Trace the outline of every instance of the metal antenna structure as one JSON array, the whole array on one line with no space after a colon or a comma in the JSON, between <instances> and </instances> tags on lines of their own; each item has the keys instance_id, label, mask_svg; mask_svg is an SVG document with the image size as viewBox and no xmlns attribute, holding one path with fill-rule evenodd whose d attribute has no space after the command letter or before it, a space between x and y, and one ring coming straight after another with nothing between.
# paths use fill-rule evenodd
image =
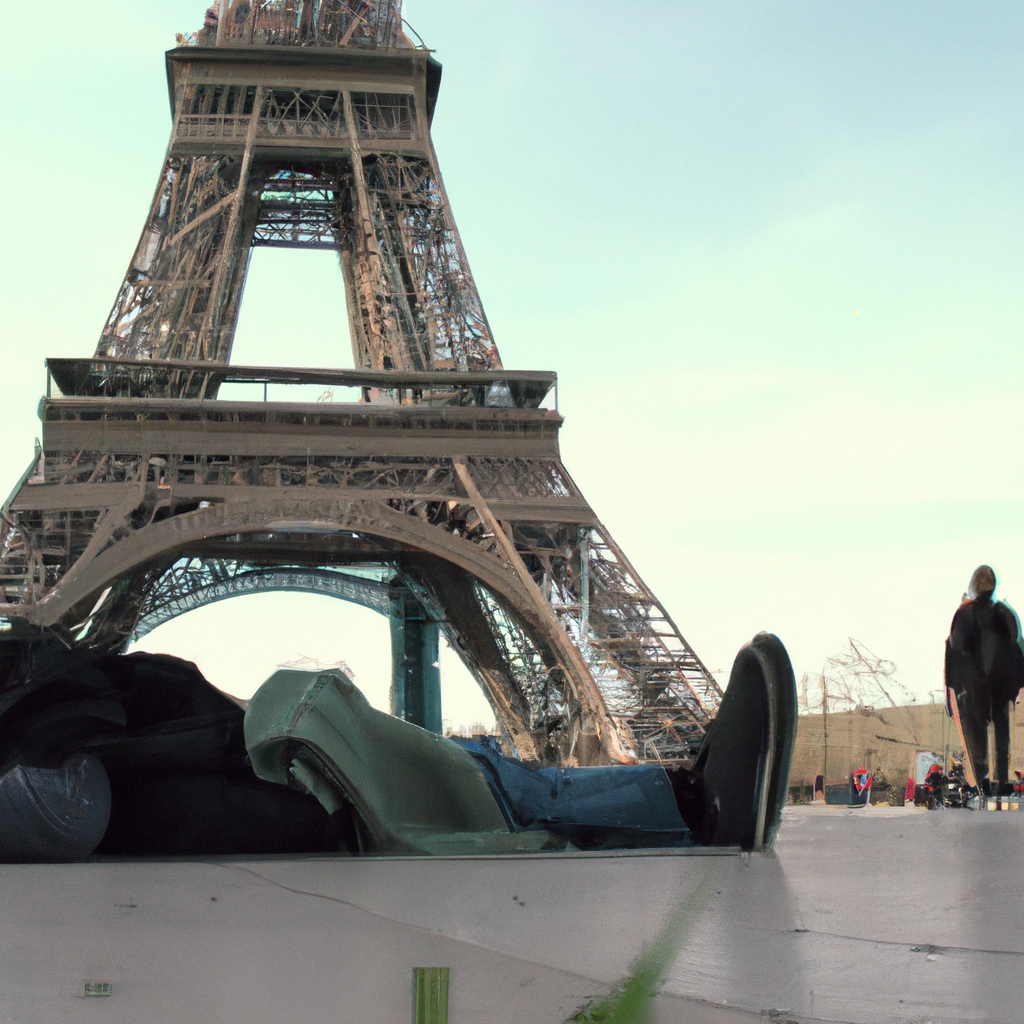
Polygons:
<instances>
[{"instance_id":1,"label":"metal antenna structure","mask_svg":"<svg viewBox=\"0 0 1024 1024\"><path fill-rule=\"evenodd\" d=\"M437 650L443 633L490 698L512 751L558 765L691 758L722 696L714 680L593 512L559 460L560 415L546 405L555 374L504 370L455 225L429 134L442 67L404 34L398 0L233 0L166 55L173 124L168 152L147 220L92 359L49 359L41 447L4 510L0 533L0 687L11 688L74 653L115 653L159 623L209 602L257 590L305 590L354 601L390 617L393 651L392 711L426 728L441 728ZM339 253L355 370L236 367L229 361L250 253L255 246L329 249ZM219 387L236 381L262 383L279 395L290 384L317 384L350 397L336 402L220 400Z\"/></svg>"}]
</instances>

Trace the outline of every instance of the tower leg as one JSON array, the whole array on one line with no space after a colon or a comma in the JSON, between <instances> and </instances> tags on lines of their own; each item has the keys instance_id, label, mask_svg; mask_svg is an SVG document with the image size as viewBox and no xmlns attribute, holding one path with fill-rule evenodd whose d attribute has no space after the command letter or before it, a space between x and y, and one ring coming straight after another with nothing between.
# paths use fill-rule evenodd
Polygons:
<instances>
[{"instance_id":1,"label":"tower leg","mask_svg":"<svg viewBox=\"0 0 1024 1024\"><path fill-rule=\"evenodd\" d=\"M438 734L442 732L439 656L439 626L429 620L420 602L407 591L396 589L391 598L392 676L391 695L391 712L397 717Z\"/></svg>"}]
</instances>

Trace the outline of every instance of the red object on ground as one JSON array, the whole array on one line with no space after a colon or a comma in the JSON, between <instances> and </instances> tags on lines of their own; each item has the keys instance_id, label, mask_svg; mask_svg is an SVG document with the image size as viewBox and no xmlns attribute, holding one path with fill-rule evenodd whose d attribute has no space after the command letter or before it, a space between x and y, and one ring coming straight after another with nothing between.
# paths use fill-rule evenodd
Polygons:
<instances>
[{"instance_id":1,"label":"red object on ground","mask_svg":"<svg viewBox=\"0 0 1024 1024\"><path fill-rule=\"evenodd\" d=\"M905 797L906 801L913 802L915 797L915 783L914 778L910 777L907 784Z\"/></svg>"}]
</instances>

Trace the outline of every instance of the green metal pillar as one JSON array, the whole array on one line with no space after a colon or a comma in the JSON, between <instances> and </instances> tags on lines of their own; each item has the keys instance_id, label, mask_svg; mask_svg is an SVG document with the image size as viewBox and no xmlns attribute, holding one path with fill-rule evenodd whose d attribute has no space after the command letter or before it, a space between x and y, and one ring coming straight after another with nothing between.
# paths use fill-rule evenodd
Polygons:
<instances>
[{"instance_id":1,"label":"green metal pillar","mask_svg":"<svg viewBox=\"0 0 1024 1024\"><path fill-rule=\"evenodd\" d=\"M404 588L394 587L391 594L392 681L391 690L391 711L395 716L433 732L440 734L442 730L439 658L439 626L429 619L423 607L414 595Z\"/></svg>"}]
</instances>

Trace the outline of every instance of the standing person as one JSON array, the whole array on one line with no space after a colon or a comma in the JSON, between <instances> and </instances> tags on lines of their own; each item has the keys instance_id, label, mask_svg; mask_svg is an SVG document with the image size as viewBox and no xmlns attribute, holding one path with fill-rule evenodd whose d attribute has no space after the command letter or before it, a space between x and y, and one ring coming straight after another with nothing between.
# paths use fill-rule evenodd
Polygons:
<instances>
[{"instance_id":1,"label":"standing person","mask_svg":"<svg viewBox=\"0 0 1024 1024\"><path fill-rule=\"evenodd\" d=\"M215 45L217 35L220 11L220 0L216 0L205 12L203 28L198 33L200 45L209 46Z\"/></svg>"},{"instance_id":2,"label":"standing person","mask_svg":"<svg viewBox=\"0 0 1024 1024\"><path fill-rule=\"evenodd\" d=\"M944 807L943 787L946 780L939 765L935 764L930 769L925 779L925 784L931 792L929 807Z\"/></svg>"},{"instance_id":3,"label":"standing person","mask_svg":"<svg viewBox=\"0 0 1024 1024\"><path fill-rule=\"evenodd\" d=\"M1019 644L1020 628L1016 615L1007 605L993 600L997 577L988 565L982 565L973 573L966 597L954 616L946 646L945 671L948 696L956 702L964 743L980 788L987 794L991 792L988 759L988 725L994 725L997 793L1003 795L1011 791L1009 780L1010 708L1024 683L1024 655Z\"/></svg>"}]
</instances>

